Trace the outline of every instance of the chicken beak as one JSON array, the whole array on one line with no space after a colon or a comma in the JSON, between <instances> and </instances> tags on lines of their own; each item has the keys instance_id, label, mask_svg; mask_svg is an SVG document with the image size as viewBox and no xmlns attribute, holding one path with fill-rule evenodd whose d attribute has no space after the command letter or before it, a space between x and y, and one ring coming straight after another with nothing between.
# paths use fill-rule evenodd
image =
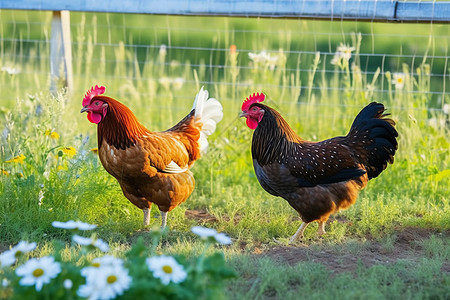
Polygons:
<instances>
[{"instance_id":1,"label":"chicken beak","mask_svg":"<svg viewBox=\"0 0 450 300\"><path fill-rule=\"evenodd\" d=\"M247 116L246 112L241 112L239 115L240 118L245 117Z\"/></svg>"},{"instance_id":2,"label":"chicken beak","mask_svg":"<svg viewBox=\"0 0 450 300\"><path fill-rule=\"evenodd\" d=\"M86 106L82 108L80 112L81 113L88 111L90 109Z\"/></svg>"}]
</instances>

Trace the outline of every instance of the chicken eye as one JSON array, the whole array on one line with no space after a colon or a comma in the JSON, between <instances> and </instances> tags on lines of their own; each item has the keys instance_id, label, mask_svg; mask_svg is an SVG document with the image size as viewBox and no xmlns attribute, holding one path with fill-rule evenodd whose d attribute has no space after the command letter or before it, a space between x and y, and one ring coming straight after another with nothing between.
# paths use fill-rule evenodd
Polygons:
<instances>
[{"instance_id":1,"label":"chicken eye","mask_svg":"<svg viewBox=\"0 0 450 300\"><path fill-rule=\"evenodd\" d=\"M98 101L97 101L93 104L97 106L101 103Z\"/></svg>"}]
</instances>

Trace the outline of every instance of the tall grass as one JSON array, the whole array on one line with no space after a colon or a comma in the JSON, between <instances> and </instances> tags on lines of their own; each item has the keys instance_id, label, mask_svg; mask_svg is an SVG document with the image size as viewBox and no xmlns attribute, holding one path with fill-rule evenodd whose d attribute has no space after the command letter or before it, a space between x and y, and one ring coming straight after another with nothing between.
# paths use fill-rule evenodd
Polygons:
<instances>
[{"instance_id":1,"label":"tall grass","mask_svg":"<svg viewBox=\"0 0 450 300\"><path fill-rule=\"evenodd\" d=\"M142 212L124 198L116 181L105 172L92 148L96 147L95 127L79 114L82 96L91 85L104 83L108 95L120 100L130 107L150 130L164 130L187 114L197 90L203 85L223 104L225 115L211 139L209 151L193 168L198 187L188 200L169 214L169 225L172 230L163 246L169 251L190 253L197 246L186 233L192 225L205 224L200 220L186 218L186 209L205 210L216 218L216 222L206 224L231 235L236 242L226 252L231 264L235 265L242 277L255 279L252 284L246 281L231 288L231 295L243 294L257 298L274 295L295 299L278 280L267 275L270 269L276 278L285 268L263 259L256 263L242 254L251 252L254 247L270 248L274 237L283 242L294 233L300 222L299 217L284 200L274 198L263 191L257 182L252 167L249 142L252 132L237 117L242 101L249 93L263 91L268 95L267 104L277 109L304 139L317 140L346 134L357 112L370 101L382 101L396 122L399 135L399 147L394 163L377 178L371 181L352 208L340 213L348 222L331 221L327 228L326 242L339 243L354 238L388 236L403 227L421 227L444 231L450 230L450 146L449 117L440 110L429 110L435 105L430 96L430 73L433 65L426 57L417 65L404 64L401 71L404 77L404 86L398 89L391 83L395 70L379 70L369 75L360 71L365 68L359 55L361 47L367 47L367 36L353 34L347 44L355 49L348 64L336 65L333 73L320 72L329 69L331 57L317 51L306 57L284 51L299 47L299 40L287 33L262 41L277 62L250 60L247 51L240 51L240 33L231 31L218 32L212 45L225 51L211 53L208 61L200 56L184 54L167 54L158 47L143 57L124 45L128 40L108 36L109 41L119 44L113 48L96 44L97 39L105 38L105 32L86 23L99 21L90 14L80 14L74 36L75 91L71 96L64 89L53 95L47 92L49 82L47 61L40 58L49 51L46 43L25 46L20 42L6 46L1 36L0 67L12 63L22 71L17 74L0 73L2 133L0 148L0 247L4 248L22 239L35 240L44 245L54 238L70 239L50 226L52 221L75 219L100 225L99 235L125 251L141 232ZM400 278L402 287L395 292L407 289L402 285L418 275L418 285L426 281L418 271L408 275L402 274L400 263L391 268L385 267L359 271L360 278L373 278L373 283L361 284L350 298L358 298L370 284L371 298L390 293L391 288L378 281L381 273ZM324 281L331 276L328 271L307 263L290 268L286 274L291 285L317 291L320 278ZM343 274L330 284L329 289L341 288L350 278ZM244 19L243 24L283 27L277 22L271 20L252 22ZM27 53L27 59L14 58L18 47ZM225 67L217 71L209 66L218 59ZM314 228L306 231L306 239L315 238ZM175 39L168 44L178 46L188 41ZM159 224L157 208L153 208L154 223ZM263 48L252 41L256 54ZM238 46L236 52L227 50L232 43ZM438 282L433 277L425 285L432 286ZM306 62L309 71L298 71ZM192 33L192 39L203 37L197 33ZM351 291L338 290L345 297ZM41 13L40 18L49 21L48 16ZM428 121L446 119L448 123ZM158 34L155 39L164 39L164 34ZM386 290L375 290L381 284ZM447 95L440 101L449 101Z\"/></svg>"}]
</instances>

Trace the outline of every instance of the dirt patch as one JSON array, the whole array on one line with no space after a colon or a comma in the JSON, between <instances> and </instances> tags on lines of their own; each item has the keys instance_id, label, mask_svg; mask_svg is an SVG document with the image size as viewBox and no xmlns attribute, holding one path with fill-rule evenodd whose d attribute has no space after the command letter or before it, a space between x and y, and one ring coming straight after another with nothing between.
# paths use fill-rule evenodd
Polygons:
<instances>
[{"instance_id":1,"label":"dirt patch","mask_svg":"<svg viewBox=\"0 0 450 300\"><path fill-rule=\"evenodd\" d=\"M186 210L185 213L185 217L189 219L194 219L200 222L209 223L213 223L218 221L216 217L212 215L208 212L205 210Z\"/></svg>"},{"instance_id":2,"label":"dirt patch","mask_svg":"<svg viewBox=\"0 0 450 300\"><path fill-rule=\"evenodd\" d=\"M294 265L300 262L314 262L322 264L335 273L345 272L347 271L354 272L357 268L362 266L369 267L375 265L395 263L400 260L406 260L413 263L421 260L426 254L421 242L430 238L433 234L449 238L450 236L450 231L440 233L434 230L419 228L407 228L396 232L393 236L382 241L370 240L353 241L338 245L309 245L300 243L294 246L277 246L269 249L262 252L261 255L269 257L291 265ZM442 272L450 272L450 263L446 262L442 268Z\"/></svg>"}]
</instances>

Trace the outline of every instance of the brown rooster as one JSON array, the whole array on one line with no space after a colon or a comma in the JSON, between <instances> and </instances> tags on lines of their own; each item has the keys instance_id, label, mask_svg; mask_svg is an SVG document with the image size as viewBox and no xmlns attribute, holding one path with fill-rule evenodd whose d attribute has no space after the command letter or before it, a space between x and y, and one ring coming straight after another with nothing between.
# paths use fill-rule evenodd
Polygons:
<instances>
[{"instance_id":1,"label":"brown rooster","mask_svg":"<svg viewBox=\"0 0 450 300\"><path fill-rule=\"evenodd\" d=\"M117 179L126 198L136 206L143 210L144 216L144 225L148 225L150 221L150 213L152 202L159 207L162 219L161 227L165 227L168 212L186 200L194 189L195 183L193 175L190 169L201 154L208 147L207 137L215 131L216 125L222 118L223 114L221 104L214 98L208 98L208 92L202 88L196 97L191 112L172 128L162 132L153 132L145 128L137 119L130 109L123 104L109 97L101 96L105 91L104 87L95 86L88 90L83 100L81 112L87 112L88 121L98 124L97 130L98 140L98 152L100 160L107 172Z\"/></svg>"},{"instance_id":2,"label":"brown rooster","mask_svg":"<svg viewBox=\"0 0 450 300\"><path fill-rule=\"evenodd\" d=\"M246 123L250 129L254 129L251 148L254 168L258 180L262 187L270 194L284 198L300 215L303 222L290 240L290 242L303 237L303 233L309 223L315 221L319 222L318 235L325 233L325 225L330 215L355 203L359 190L365 187L369 180L378 176L386 167L388 163L393 163L397 145L396 138L398 134L394 127L395 123L392 119L387 118L383 104L374 102L366 106L356 117L347 135L333 138L318 142L305 141L299 137L277 111L261 103L265 98L265 94L252 94L243 104L241 116L246 117Z\"/></svg>"}]
</instances>

